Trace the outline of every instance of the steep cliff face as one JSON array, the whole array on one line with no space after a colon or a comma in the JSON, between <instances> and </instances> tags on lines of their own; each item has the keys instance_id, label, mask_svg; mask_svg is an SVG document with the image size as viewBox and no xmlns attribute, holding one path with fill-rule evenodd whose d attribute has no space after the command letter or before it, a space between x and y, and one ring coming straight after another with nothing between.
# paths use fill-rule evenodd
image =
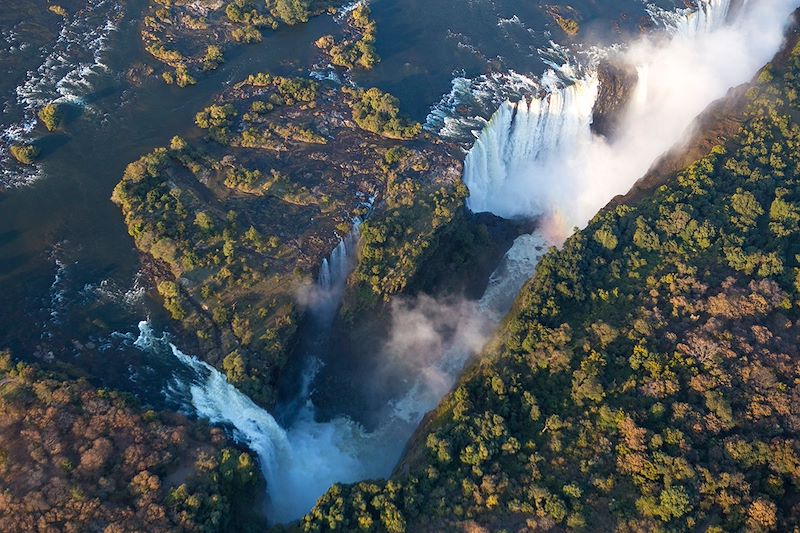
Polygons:
<instances>
[{"instance_id":1,"label":"steep cliff face","mask_svg":"<svg viewBox=\"0 0 800 533\"><path fill-rule=\"evenodd\" d=\"M530 221L507 221L486 213L477 215L470 213L462 206L457 206L450 221L438 228L421 245L419 257L407 262L408 281L387 301L373 291L367 278L359 277L365 262L355 271L332 329L335 333L322 349L315 349L313 354L328 363L318 372L312 397L318 413L324 417L346 412L368 426L380 426L384 415L376 413L375 406L389 404L406 391L403 379L387 380L387 386L375 387L374 377L389 374L381 365L386 365L385 344L391 340L395 316L393 310L398 301L415 301L419 298L431 297L443 302L477 301L485 291L491 275L518 235L533 232L535 223ZM403 234L407 242L413 242L427 233L414 232ZM390 265L401 265L390 261Z\"/></svg>"},{"instance_id":2,"label":"steep cliff face","mask_svg":"<svg viewBox=\"0 0 800 533\"><path fill-rule=\"evenodd\" d=\"M800 51L794 29L783 51L748 87L731 92L732 100L709 111L726 131L697 136L686 155L674 158L655 188L618 201L542 260L494 342L464 376L456 389L427 417L391 481L332 487L302 524L307 531L372 527L387 531L606 530L789 531L799 526L800 447L797 374L800 370L800 158L796 80L800 70ZM721 141L708 150L708 138Z\"/></svg>"},{"instance_id":3,"label":"steep cliff face","mask_svg":"<svg viewBox=\"0 0 800 533\"><path fill-rule=\"evenodd\" d=\"M597 98L593 110L593 119L591 127L593 133L613 139L622 118L622 114L630 101L634 92L638 79L638 75L634 67L611 60L603 60L597 68L599 84Z\"/></svg>"},{"instance_id":4,"label":"steep cliff face","mask_svg":"<svg viewBox=\"0 0 800 533\"><path fill-rule=\"evenodd\" d=\"M259 73L224 91L213 104L198 113L191 142L176 136L168 147L160 148L129 165L112 198L121 208L130 234L152 269L164 305L207 361L224 370L229 380L262 405L275 403L275 386L292 348L300 317L323 288L314 287L322 261L352 229L354 220L370 214L361 231L363 243L360 276L380 295L398 290L415 271L418 257L427 250L440 229L448 224L464 201L458 164L451 147L420 132L421 126L400 116L396 99L375 89L366 91Z\"/></svg>"}]
</instances>

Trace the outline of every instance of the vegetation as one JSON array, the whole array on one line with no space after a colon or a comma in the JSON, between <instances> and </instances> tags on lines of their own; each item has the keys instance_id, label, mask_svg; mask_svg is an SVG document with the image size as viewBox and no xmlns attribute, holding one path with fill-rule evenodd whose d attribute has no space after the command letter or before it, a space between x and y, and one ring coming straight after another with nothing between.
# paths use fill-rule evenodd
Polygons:
<instances>
[{"instance_id":1,"label":"vegetation","mask_svg":"<svg viewBox=\"0 0 800 533\"><path fill-rule=\"evenodd\" d=\"M37 114L39 119L49 132L56 131L61 125L63 118L60 110L58 104L50 103L39 110Z\"/></svg>"},{"instance_id":2,"label":"vegetation","mask_svg":"<svg viewBox=\"0 0 800 533\"><path fill-rule=\"evenodd\" d=\"M268 0L268 4L272 3L271 13L277 18L288 25L294 25L307 22L311 14L309 0Z\"/></svg>"},{"instance_id":3,"label":"vegetation","mask_svg":"<svg viewBox=\"0 0 800 533\"><path fill-rule=\"evenodd\" d=\"M26 165L34 164L33 163L39 155L39 150L35 145L29 144L23 145L11 145L9 149L12 156L20 163Z\"/></svg>"},{"instance_id":4,"label":"vegetation","mask_svg":"<svg viewBox=\"0 0 800 533\"><path fill-rule=\"evenodd\" d=\"M390 296L405 291L426 257L438 248L438 240L452 236L450 223L462 207L468 193L466 188L456 176L452 184L443 183L437 188L421 188L419 181L407 176L415 169L426 170L425 163L416 152L408 151L398 161L395 149L386 153L386 160L395 162L385 166L387 189L385 197L387 216L373 218L363 224L361 230L361 253L354 279L370 289L375 296L388 301Z\"/></svg>"},{"instance_id":5,"label":"vegetation","mask_svg":"<svg viewBox=\"0 0 800 533\"><path fill-rule=\"evenodd\" d=\"M13 364L7 352L0 356L0 405L3 415L0 425L0 482L4 488L0 498L0 529L7 531L57 530L62 531L242 531L258 526L259 517L253 514L255 495L260 489L259 472L253 456L228 446L221 430L210 430L175 414L141 413L132 398L90 386L87 382L45 373L25 364Z\"/></svg>"},{"instance_id":6,"label":"vegetation","mask_svg":"<svg viewBox=\"0 0 800 533\"><path fill-rule=\"evenodd\" d=\"M193 85L197 83L196 79L192 77L189 73L187 68L183 65L178 65L175 70L175 77L174 75L175 83L180 87L185 87L191 85Z\"/></svg>"},{"instance_id":7,"label":"vegetation","mask_svg":"<svg viewBox=\"0 0 800 533\"><path fill-rule=\"evenodd\" d=\"M203 70L215 70L218 66L224 62L223 54L219 46L213 45L208 45L206 51L206 53L204 57L202 62L202 66Z\"/></svg>"},{"instance_id":8,"label":"vegetation","mask_svg":"<svg viewBox=\"0 0 800 533\"><path fill-rule=\"evenodd\" d=\"M51 4L48 6L48 10L53 13L62 17L67 18L68 14L66 10L63 6L56 4Z\"/></svg>"},{"instance_id":9,"label":"vegetation","mask_svg":"<svg viewBox=\"0 0 800 533\"><path fill-rule=\"evenodd\" d=\"M557 13L553 15L554 19L559 26L566 35L573 37L579 33L580 29L579 23L573 19L564 17Z\"/></svg>"},{"instance_id":10,"label":"vegetation","mask_svg":"<svg viewBox=\"0 0 800 533\"><path fill-rule=\"evenodd\" d=\"M800 105L793 90L800 70L799 47L777 59L748 90L749 109L740 131L644 199L604 210L562 246L545 255L496 339L419 431L392 481L332 487L303 522L304 531L341 530L421 531L457 530L748 531L793 531L799 529L800 449L796 403L800 365L800 125Z\"/></svg>"},{"instance_id":11,"label":"vegetation","mask_svg":"<svg viewBox=\"0 0 800 533\"><path fill-rule=\"evenodd\" d=\"M295 327L294 311L289 304L291 292L299 281L293 280L291 271L284 273L286 286L272 279L273 272L262 273L265 264L274 254L289 253L264 245L269 239L225 204L208 204L194 192L191 181L175 181L176 171L193 172L199 175L213 171L230 175L235 172L197 153L193 153L181 138L174 139L169 149L160 148L129 165L122 180L114 190L113 200L122 207L129 230L140 250L168 268L169 275L163 275L156 287L173 319L184 321L188 329L194 332L199 341L211 343L207 350L211 362L220 365L227 352L242 348L248 363L246 372L233 382L257 401L269 405L273 400L272 384L274 368L284 357L283 350Z\"/></svg>"},{"instance_id":12,"label":"vegetation","mask_svg":"<svg viewBox=\"0 0 800 533\"><path fill-rule=\"evenodd\" d=\"M165 83L174 83L181 87L195 84L202 74L218 67L227 48L240 43L245 44L262 42L263 32L277 29L280 24L293 25L307 22L311 17L324 13L339 2L332 0L232 0L199 4L188 2L175 2L171 0L150 0L140 31L141 37L146 49L154 59L169 67L160 74Z\"/></svg>"},{"instance_id":13,"label":"vegetation","mask_svg":"<svg viewBox=\"0 0 800 533\"><path fill-rule=\"evenodd\" d=\"M206 135L190 143L179 137L130 164L111 197L121 207L129 231L140 251L156 265L156 284L165 308L198 342L206 360L224 370L231 382L264 406L274 402L274 383L286 361L299 314L298 297L316 276L319 265L351 227L353 217L367 213L367 198L379 198L368 223L370 236L381 232L383 241L365 243L370 281L377 275L376 295L384 295L401 288L417 269L420 255L462 204L464 191L455 187L459 180L457 165L439 146L419 142L413 150L404 142L369 133L349 121L351 95L335 85L322 85L310 80L257 73L230 88L213 103L196 114L195 123ZM393 108L396 122L407 124Z\"/></svg>"},{"instance_id":14,"label":"vegetation","mask_svg":"<svg viewBox=\"0 0 800 533\"><path fill-rule=\"evenodd\" d=\"M365 2L353 9L348 20L349 36L340 43L336 43L331 35L324 36L317 40L315 45L326 53L330 58L333 64L344 68L351 69L358 67L368 70L374 67L381 60L375 51L376 31L376 24L370 17L370 9Z\"/></svg>"},{"instance_id":15,"label":"vegetation","mask_svg":"<svg viewBox=\"0 0 800 533\"><path fill-rule=\"evenodd\" d=\"M409 121L400 115L399 103L396 98L375 88L366 90L354 89L346 89L351 97L350 105L352 110L352 116L357 125L367 131L393 139L412 139L421 133L422 129L421 124Z\"/></svg>"},{"instance_id":16,"label":"vegetation","mask_svg":"<svg viewBox=\"0 0 800 533\"><path fill-rule=\"evenodd\" d=\"M246 44L262 42L263 37L261 31L255 27L250 25L233 29L231 32L231 36L234 41L238 43L248 43Z\"/></svg>"}]
</instances>

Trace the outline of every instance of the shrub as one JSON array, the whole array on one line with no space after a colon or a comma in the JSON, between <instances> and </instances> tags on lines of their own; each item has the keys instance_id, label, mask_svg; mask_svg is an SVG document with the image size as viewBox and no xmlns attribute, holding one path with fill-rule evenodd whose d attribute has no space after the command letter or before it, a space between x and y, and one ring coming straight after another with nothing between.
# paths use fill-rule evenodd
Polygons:
<instances>
[{"instance_id":1,"label":"shrub","mask_svg":"<svg viewBox=\"0 0 800 533\"><path fill-rule=\"evenodd\" d=\"M68 14L66 10L63 6L55 4L51 4L48 8L49 11L55 14L66 18Z\"/></svg>"},{"instance_id":2,"label":"shrub","mask_svg":"<svg viewBox=\"0 0 800 533\"><path fill-rule=\"evenodd\" d=\"M365 91L357 90L351 91L353 98L351 104L353 120L363 129L392 139L410 139L416 137L423 129L419 123L409 121L405 118L400 116L399 103L397 99L391 95L383 92L375 87Z\"/></svg>"},{"instance_id":3,"label":"shrub","mask_svg":"<svg viewBox=\"0 0 800 533\"><path fill-rule=\"evenodd\" d=\"M203 60L203 70L213 70L217 68L224 60L222 50L217 46L213 45L209 45L207 48L206 53Z\"/></svg>"},{"instance_id":4,"label":"shrub","mask_svg":"<svg viewBox=\"0 0 800 533\"><path fill-rule=\"evenodd\" d=\"M12 145L10 148L11 155L21 164L29 165L33 163L39 154L39 150L34 145Z\"/></svg>"},{"instance_id":5,"label":"shrub","mask_svg":"<svg viewBox=\"0 0 800 533\"><path fill-rule=\"evenodd\" d=\"M60 127L62 122L62 116L58 105L54 103L50 103L39 110L37 114L38 118L47 129L49 131L54 131Z\"/></svg>"},{"instance_id":6,"label":"shrub","mask_svg":"<svg viewBox=\"0 0 800 533\"><path fill-rule=\"evenodd\" d=\"M273 15L288 25L294 25L300 23L304 23L308 21L310 14L308 0L276 0L272 10Z\"/></svg>"}]
</instances>

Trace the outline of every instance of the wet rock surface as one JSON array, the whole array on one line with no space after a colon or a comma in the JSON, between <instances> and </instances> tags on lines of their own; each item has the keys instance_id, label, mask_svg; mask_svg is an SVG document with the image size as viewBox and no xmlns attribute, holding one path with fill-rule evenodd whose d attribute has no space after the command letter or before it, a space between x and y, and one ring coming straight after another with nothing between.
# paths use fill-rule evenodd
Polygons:
<instances>
[{"instance_id":1,"label":"wet rock surface","mask_svg":"<svg viewBox=\"0 0 800 533\"><path fill-rule=\"evenodd\" d=\"M612 60L603 60L598 67L599 88L596 102L593 111L592 132L613 139L622 118L622 114L633 96L638 80L638 75L634 67Z\"/></svg>"}]
</instances>

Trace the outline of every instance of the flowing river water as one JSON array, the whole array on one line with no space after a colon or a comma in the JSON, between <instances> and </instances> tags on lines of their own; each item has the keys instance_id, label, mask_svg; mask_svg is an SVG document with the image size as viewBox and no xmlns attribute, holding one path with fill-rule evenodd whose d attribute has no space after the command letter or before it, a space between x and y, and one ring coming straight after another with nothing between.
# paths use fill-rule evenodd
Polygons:
<instances>
[{"instance_id":1,"label":"flowing river water","mask_svg":"<svg viewBox=\"0 0 800 533\"><path fill-rule=\"evenodd\" d=\"M18 357L64 358L86 369L87 374L104 383L133 392L148 401L160 386L157 378L151 391L128 377L145 364L135 354L115 345L111 333L134 331L139 320L148 316L159 331L170 324L152 296L119 212L108 198L127 164L177 134L191 136L193 117L225 86L258 71L302 74L320 63L312 44L317 37L338 31L337 21L325 15L302 25L266 34L263 43L235 48L226 54L226 62L195 86L181 89L151 78L136 86L125 74L133 66L148 61L138 37L144 1L89 0L67 4L71 12L66 24L35 0L11 0L0 16L2 39L0 91L4 105L0 133L0 347L10 348ZM421 121L458 80L476 79L493 70L496 81L494 89L477 88L474 94L488 97L486 108L470 114L487 120L496 109L494 92L513 95L526 88L505 73L515 70L534 78L545 69L538 52L561 34L546 12L534 6L520 7L511 1L412 0L402 3L376 1L371 6L380 31L377 46L383 61L371 73L359 75L355 81L365 86L376 85L401 97L404 110ZM600 10L590 2L577 2L575 7L585 10L590 25L608 30L627 20L631 32L645 13L638 0L618 0ZM70 105L64 132L43 137L32 119L36 107L55 99ZM6 146L15 138L39 138L43 159L34 169L22 168L9 159Z\"/></svg>"},{"instance_id":2,"label":"flowing river water","mask_svg":"<svg viewBox=\"0 0 800 533\"><path fill-rule=\"evenodd\" d=\"M42 139L43 162L34 170L23 172L4 156L0 162L0 231L0 347L10 347L18 357L70 361L97 383L132 392L146 404L183 408L228 427L238 439L258 453L269 485L276 488L268 506L271 519L284 522L301 516L330 483L388 475L416 423L449 389L469 355L476 352L509 306L549 241L545 235L521 236L492 277L482 300L454 309L424 301L399 313L421 329L433 313L458 316L458 323L445 323L449 341L432 347L398 344L399 349L440 351L421 362L404 395L381 407L389 422L369 432L343 416L317 422L308 395L317 368L310 357L291 425L283 427L226 382L221 374L169 343L169 321L153 296L118 210L108 199L126 164L178 134L192 136L192 118L225 86L258 71L303 74L321 66L312 44L321 35L338 31L337 21L328 16L266 35L262 43L232 50L223 65L194 87L178 89L151 78L136 86L124 75L131 66L146 60L137 37L143 2L88 1L89 9L63 29L37 11L45 8L27 0L14 0L0 19L4 45L0 91L4 99L3 140L33 137L30 107L55 99L71 105L65 132ZM552 69L560 85L575 77L574 49L591 59L594 49L576 45L570 52L551 41L564 37L545 9L508 0L410 0L402 3L377 0L371 4L379 28L378 53L384 59L371 73L354 76L361 86L377 86L398 95L407 113L468 149L479 134L478 151L469 156L467 180L483 194L492 181L518 179L507 171L528 172L538 164L530 149L497 149L509 145L499 128L514 135L511 145L525 135L515 122L506 100L529 96L526 106L532 137L545 131L532 113L554 98L545 70ZM600 5L590 1L573 2L587 34L597 43L630 40L643 22L653 23L655 8L633 0L618 0ZM549 207L535 203L508 211L516 215L541 215ZM707 8L728 8L724 0L702 0ZM587 136L585 116L571 129ZM507 213L488 201L472 207ZM789 10L791 1L766 0ZM675 14L676 2L658 2ZM475 168L495 169L488 176Z\"/></svg>"}]
</instances>

